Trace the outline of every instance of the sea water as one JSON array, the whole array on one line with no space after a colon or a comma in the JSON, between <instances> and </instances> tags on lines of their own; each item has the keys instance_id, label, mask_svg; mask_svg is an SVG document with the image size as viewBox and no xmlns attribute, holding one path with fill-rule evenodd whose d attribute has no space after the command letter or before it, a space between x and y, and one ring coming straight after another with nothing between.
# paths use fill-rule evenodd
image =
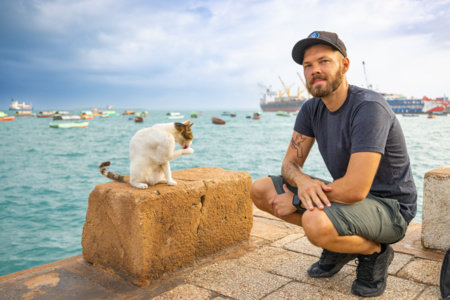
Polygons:
<instances>
[{"instance_id":1,"label":"sea water","mask_svg":"<svg viewBox=\"0 0 450 300\"><path fill-rule=\"evenodd\" d=\"M100 162L111 160L110 170L117 173L128 174L128 150L130 137L139 129L163 122L174 122L166 118L166 112L151 112L143 123L137 123L122 115L101 118L97 117L90 121L88 128L55 129L49 127L50 120L31 117L17 117L13 122L0 122L0 276L21 270L80 254L81 250L81 236L88 203L88 196L95 186L110 181L99 174L98 167ZM192 147L195 151L194 155L183 156L171 162L172 170L207 166L249 172L253 180L271 174L280 174L281 164L291 138L295 117L281 117L273 113L263 113L260 120L246 119L251 112L238 112L236 117L221 116L221 112L208 111L196 119L191 119L195 124L193 128L194 140ZM429 120L425 114L417 117L397 116L404 131L419 197L418 213L414 221L421 222L423 177L426 172L449 163L450 143L450 117L439 117ZM332 180L315 145L304 167L305 173L325 179ZM224 119L227 125L216 125L211 122L212 115ZM190 112L181 112L188 120Z\"/></svg>"}]
</instances>

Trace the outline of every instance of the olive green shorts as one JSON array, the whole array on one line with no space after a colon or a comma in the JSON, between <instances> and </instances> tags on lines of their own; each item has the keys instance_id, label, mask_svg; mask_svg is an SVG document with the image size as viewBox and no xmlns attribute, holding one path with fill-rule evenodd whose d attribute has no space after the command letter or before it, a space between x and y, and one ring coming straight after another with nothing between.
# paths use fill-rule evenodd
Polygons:
<instances>
[{"instance_id":1,"label":"olive green shorts","mask_svg":"<svg viewBox=\"0 0 450 300\"><path fill-rule=\"evenodd\" d=\"M379 243L390 244L394 243L400 240L404 237L408 225L400 212L400 207L397 200L388 198L383 198L368 194L367 198L353 204L331 203L331 207L324 207L324 211L335 227L339 235L344 236L353 235L357 235ZM291 186L280 176L269 176L272 180L278 194L284 193L283 184L287 185L288 189L297 194L297 188ZM298 213L304 213L307 209L298 209ZM316 178L325 183L329 183L328 181Z\"/></svg>"}]
</instances>

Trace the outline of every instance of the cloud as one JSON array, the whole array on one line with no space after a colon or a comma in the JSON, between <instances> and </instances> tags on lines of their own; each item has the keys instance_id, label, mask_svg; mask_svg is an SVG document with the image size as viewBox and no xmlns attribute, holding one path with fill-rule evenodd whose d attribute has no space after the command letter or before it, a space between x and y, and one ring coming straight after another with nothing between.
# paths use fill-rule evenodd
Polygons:
<instances>
[{"instance_id":1,"label":"cloud","mask_svg":"<svg viewBox=\"0 0 450 300\"><path fill-rule=\"evenodd\" d=\"M75 95L79 89L83 89L83 98L94 94L98 99L105 90L112 90L121 95L126 91L137 98L155 94L161 99L185 98L193 102L216 100L211 106L218 106L220 101L234 105L257 108L259 95L258 82L281 90L280 75L287 85L302 86L297 76L302 70L290 57L293 44L314 30L337 31L346 44L351 62L349 81L359 85L365 83L361 61L366 61L368 79L381 90L403 93L420 97L425 94L434 97L442 95L447 87L445 69L450 68L450 59L447 55L450 45L449 19L450 1L436 1L428 2L412 0L376 1L337 1L279 1L275 0L257 1L115 1L111 0L61 1L5 1L0 4L1 29L0 62L0 84L21 87L4 91L0 95L9 100L27 89L26 83L19 85L7 77L19 80L24 72L28 78L45 76L46 81L56 80L63 91ZM27 94L52 98L36 85L31 84Z\"/></svg>"}]
</instances>

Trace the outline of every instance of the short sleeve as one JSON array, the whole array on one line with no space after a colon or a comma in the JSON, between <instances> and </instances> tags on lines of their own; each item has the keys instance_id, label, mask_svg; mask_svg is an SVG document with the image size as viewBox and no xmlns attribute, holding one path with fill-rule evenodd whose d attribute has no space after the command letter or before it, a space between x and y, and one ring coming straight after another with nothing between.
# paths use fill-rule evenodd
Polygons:
<instances>
[{"instance_id":1,"label":"short sleeve","mask_svg":"<svg viewBox=\"0 0 450 300\"><path fill-rule=\"evenodd\" d=\"M303 104L297 116L296 121L294 126L294 130L299 133L310 137L315 137L315 136L312 123L313 115L312 110L313 104L313 100L309 100Z\"/></svg>"},{"instance_id":2,"label":"short sleeve","mask_svg":"<svg viewBox=\"0 0 450 300\"><path fill-rule=\"evenodd\" d=\"M361 105L358 110L357 110L352 123L351 136L351 153L360 152L375 152L384 154L389 133L393 120L392 115L383 106L376 102L369 101Z\"/></svg>"}]
</instances>

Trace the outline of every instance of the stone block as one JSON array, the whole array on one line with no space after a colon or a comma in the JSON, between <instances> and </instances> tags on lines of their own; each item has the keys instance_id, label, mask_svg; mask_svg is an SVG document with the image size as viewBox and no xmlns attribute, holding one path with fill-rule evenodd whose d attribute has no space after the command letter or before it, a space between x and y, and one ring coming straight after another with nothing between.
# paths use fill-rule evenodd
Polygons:
<instances>
[{"instance_id":1,"label":"stone block","mask_svg":"<svg viewBox=\"0 0 450 300\"><path fill-rule=\"evenodd\" d=\"M125 183L113 182L96 186L89 196L89 203L82 237L83 257L89 262L107 269L111 269L117 274L130 280L136 285L143 286L167 272L194 263L198 258L210 255L248 240L253 223L252 204L249 193L252 182L251 176L246 172L231 171L217 168L203 167L177 171L172 174L178 184L174 186L160 184L141 191Z\"/></svg>"},{"instance_id":2,"label":"stone block","mask_svg":"<svg viewBox=\"0 0 450 300\"><path fill-rule=\"evenodd\" d=\"M422 242L424 247L428 248L444 250L450 248L450 236L449 232L450 226L450 167L442 167L426 173L424 180L423 206L422 211Z\"/></svg>"}]
</instances>

